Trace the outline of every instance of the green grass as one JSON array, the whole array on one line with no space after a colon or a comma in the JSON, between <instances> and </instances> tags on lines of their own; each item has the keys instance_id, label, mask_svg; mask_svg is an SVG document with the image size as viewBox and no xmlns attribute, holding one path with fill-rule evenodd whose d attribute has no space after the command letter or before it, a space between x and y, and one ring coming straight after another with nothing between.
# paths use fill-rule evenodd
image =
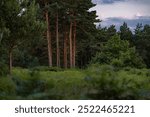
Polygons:
<instances>
[{"instance_id":1,"label":"green grass","mask_svg":"<svg viewBox=\"0 0 150 117\"><path fill-rule=\"evenodd\" d=\"M84 70L77 69L67 70L62 70L64 69L58 70L52 70L48 68L45 69L44 67L36 69L30 69L14 68L13 71L12 75L12 79L6 76L0 77L0 99L78 99L76 100L85 99L150 99L150 70L148 69L140 69L126 68L121 70L117 70L111 66L106 65L104 66L91 66L88 68Z\"/></svg>"}]
</instances>

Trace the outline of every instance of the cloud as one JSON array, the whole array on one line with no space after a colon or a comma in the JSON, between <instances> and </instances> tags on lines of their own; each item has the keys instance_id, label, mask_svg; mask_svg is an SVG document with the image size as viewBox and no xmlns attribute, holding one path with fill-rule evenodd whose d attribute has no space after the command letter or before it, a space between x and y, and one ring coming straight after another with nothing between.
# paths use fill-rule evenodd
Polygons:
<instances>
[{"instance_id":1,"label":"cloud","mask_svg":"<svg viewBox=\"0 0 150 117\"><path fill-rule=\"evenodd\" d=\"M119 17L131 19L134 19L136 15L139 16L150 16L150 6L149 8L150 4L150 0L124 0L124 2L116 2L113 4L97 4L94 8L93 6L92 10L96 10L97 12L97 16L98 14L99 18L103 20L104 19L111 17Z\"/></svg>"},{"instance_id":2,"label":"cloud","mask_svg":"<svg viewBox=\"0 0 150 117\"><path fill-rule=\"evenodd\" d=\"M124 1L126 0L93 0L93 3L100 4L113 4L115 2L119 2Z\"/></svg>"},{"instance_id":3,"label":"cloud","mask_svg":"<svg viewBox=\"0 0 150 117\"><path fill-rule=\"evenodd\" d=\"M150 4L150 0L91 0L94 2L92 3L101 4L112 4L118 2L135 2L147 4Z\"/></svg>"},{"instance_id":4,"label":"cloud","mask_svg":"<svg viewBox=\"0 0 150 117\"><path fill-rule=\"evenodd\" d=\"M129 19L117 17L112 17L108 18L101 22L102 27L106 27L105 26L107 27L113 24L114 25L115 25L117 30L119 30L120 26L124 23L122 22L126 22L131 30L134 31L135 28L138 23L142 23L143 25L148 24L150 24L150 16L136 16L136 18L134 19Z\"/></svg>"},{"instance_id":5,"label":"cloud","mask_svg":"<svg viewBox=\"0 0 150 117\"><path fill-rule=\"evenodd\" d=\"M122 26L123 22L126 22L132 31L134 30L137 24L138 23L142 23L143 25L148 24L150 24L150 0L93 0L94 3L97 3L97 5L90 10L96 10L97 12L98 18L102 20L101 25L103 26L101 27L108 26L115 24L118 31L121 24Z\"/></svg>"}]
</instances>

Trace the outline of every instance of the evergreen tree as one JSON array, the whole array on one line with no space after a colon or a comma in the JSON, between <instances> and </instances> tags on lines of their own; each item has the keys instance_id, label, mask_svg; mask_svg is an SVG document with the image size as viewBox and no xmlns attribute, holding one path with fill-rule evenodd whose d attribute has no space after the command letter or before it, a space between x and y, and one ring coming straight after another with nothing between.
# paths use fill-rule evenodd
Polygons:
<instances>
[{"instance_id":1,"label":"evergreen tree","mask_svg":"<svg viewBox=\"0 0 150 117\"><path fill-rule=\"evenodd\" d=\"M110 39L111 37L116 35L117 33L117 29L116 31L115 25L110 25L112 26L108 27L107 32L108 37L106 38Z\"/></svg>"},{"instance_id":2,"label":"evergreen tree","mask_svg":"<svg viewBox=\"0 0 150 117\"><path fill-rule=\"evenodd\" d=\"M140 24L138 24L135 30L135 37L134 35L135 40L134 38L135 45L137 49L137 50L143 59L147 66L148 67L150 67L150 53L149 55L150 47L150 27L149 25L145 25L144 27Z\"/></svg>"},{"instance_id":3,"label":"evergreen tree","mask_svg":"<svg viewBox=\"0 0 150 117\"><path fill-rule=\"evenodd\" d=\"M127 24L127 23L124 22L122 26L120 26L120 30L119 35L120 33L120 38L123 40L128 40L130 43L131 46L133 44L133 40L132 36L133 38L132 33L130 29Z\"/></svg>"},{"instance_id":4,"label":"evergreen tree","mask_svg":"<svg viewBox=\"0 0 150 117\"><path fill-rule=\"evenodd\" d=\"M36 18L37 9L38 7L36 6L34 1L30 2L28 0L22 1L6 0L8 1L4 1L2 6L1 9L3 14L2 15L5 22L5 25L6 27L9 31L9 36L8 36L2 40L3 45L4 44L8 51L9 55L9 68L10 74L11 74L13 62L13 52L14 48L15 48L19 45L23 44L30 39L34 38L35 37L40 35L43 28L44 27L42 22L38 21Z\"/></svg>"}]
</instances>

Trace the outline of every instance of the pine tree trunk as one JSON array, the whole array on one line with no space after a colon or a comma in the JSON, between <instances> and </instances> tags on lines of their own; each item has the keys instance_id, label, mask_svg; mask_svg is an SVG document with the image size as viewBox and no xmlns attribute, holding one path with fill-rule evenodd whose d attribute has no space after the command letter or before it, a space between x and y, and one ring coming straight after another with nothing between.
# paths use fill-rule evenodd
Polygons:
<instances>
[{"instance_id":1,"label":"pine tree trunk","mask_svg":"<svg viewBox=\"0 0 150 117\"><path fill-rule=\"evenodd\" d=\"M75 67L76 61L76 21L74 21L74 25L73 34L73 58L72 63L73 61L73 67Z\"/></svg>"},{"instance_id":2,"label":"pine tree trunk","mask_svg":"<svg viewBox=\"0 0 150 117\"><path fill-rule=\"evenodd\" d=\"M49 65L51 68L52 64L52 52L51 41L51 37L50 26L49 17L47 9L45 13L46 18L47 28L47 35L46 33L47 39L48 53L48 59ZM46 3L45 2L45 4L46 4Z\"/></svg>"},{"instance_id":3,"label":"pine tree trunk","mask_svg":"<svg viewBox=\"0 0 150 117\"><path fill-rule=\"evenodd\" d=\"M56 46L57 50L57 67L60 67L60 56L59 43L59 38L58 25L58 13L57 11L56 18L56 44L57 48Z\"/></svg>"},{"instance_id":4,"label":"pine tree trunk","mask_svg":"<svg viewBox=\"0 0 150 117\"><path fill-rule=\"evenodd\" d=\"M65 30L64 43L64 68L67 68L68 67L67 64L68 63L67 58L67 47L68 35L66 30Z\"/></svg>"},{"instance_id":5,"label":"pine tree trunk","mask_svg":"<svg viewBox=\"0 0 150 117\"><path fill-rule=\"evenodd\" d=\"M72 59L73 61L72 56L73 58L72 54L73 56L72 51L72 27L73 25L71 21L70 26L69 38L70 48L70 67L71 69L73 65L72 64Z\"/></svg>"},{"instance_id":6,"label":"pine tree trunk","mask_svg":"<svg viewBox=\"0 0 150 117\"><path fill-rule=\"evenodd\" d=\"M9 52L9 73L11 76L12 72L12 49L10 49Z\"/></svg>"}]
</instances>

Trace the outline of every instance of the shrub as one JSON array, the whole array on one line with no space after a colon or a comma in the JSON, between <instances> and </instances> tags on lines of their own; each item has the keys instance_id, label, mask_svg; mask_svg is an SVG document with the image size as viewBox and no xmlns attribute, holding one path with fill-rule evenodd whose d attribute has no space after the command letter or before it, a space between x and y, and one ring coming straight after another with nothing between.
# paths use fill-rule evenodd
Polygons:
<instances>
[{"instance_id":1,"label":"shrub","mask_svg":"<svg viewBox=\"0 0 150 117\"><path fill-rule=\"evenodd\" d=\"M0 76L4 76L8 74L9 72L8 66L5 64L0 62Z\"/></svg>"},{"instance_id":2,"label":"shrub","mask_svg":"<svg viewBox=\"0 0 150 117\"><path fill-rule=\"evenodd\" d=\"M87 89L86 83L84 79L85 75L84 73L77 70L65 70L67 71L55 72L44 72L40 73L46 78L47 82L51 84L52 81L54 83L54 87L49 90L47 90L47 94L48 93L54 96L56 100L57 99L81 99L85 98L84 96L87 90L86 87Z\"/></svg>"},{"instance_id":3,"label":"shrub","mask_svg":"<svg viewBox=\"0 0 150 117\"><path fill-rule=\"evenodd\" d=\"M135 69L127 67L121 70L117 69L113 66L109 65L103 65L95 64L90 66L85 70L80 70L80 71L75 69L56 72L52 71L44 71L30 70L18 68L13 69L13 72L12 79L6 78L1 78L0 81L0 99L150 99L150 80L149 69Z\"/></svg>"},{"instance_id":4,"label":"shrub","mask_svg":"<svg viewBox=\"0 0 150 117\"><path fill-rule=\"evenodd\" d=\"M25 50L19 51L21 50L16 48L14 51L14 64L15 66L19 66L25 68L31 68L37 66L39 66L39 59L36 57L30 54L29 53L28 51L30 50Z\"/></svg>"},{"instance_id":5,"label":"shrub","mask_svg":"<svg viewBox=\"0 0 150 117\"><path fill-rule=\"evenodd\" d=\"M30 71L30 73L29 71L27 76L29 76L25 78L27 79L21 78L20 77L22 76L15 76L13 77L13 81L16 83L17 87L17 91L18 95L25 96L29 95L29 94L41 92L45 90L45 84L46 84L44 80L40 79L40 74L38 72L34 71Z\"/></svg>"},{"instance_id":6,"label":"shrub","mask_svg":"<svg viewBox=\"0 0 150 117\"><path fill-rule=\"evenodd\" d=\"M56 72L64 70L58 67L54 67L42 66L36 66L38 67L34 67L30 70L37 71L55 71Z\"/></svg>"},{"instance_id":7,"label":"shrub","mask_svg":"<svg viewBox=\"0 0 150 117\"><path fill-rule=\"evenodd\" d=\"M105 65L103 66L93 66L89 68L88 67L87 75L90 79L89 83L93 84L92 85L92 87L88 95L91 99L139 99L140 97L140 92L139 92L142 85L142 83L136 80L134 76L134 78L129 77L126 72L123 72L127 74L121 74L121 72L119 71L115 71L115 69L111 66Z\"/></svg>"},{"instance_id":8,"label":"shrub","mask_svg":"<svg viewBox=\"0 0 150 117\"><path fill-rule=\"evenodd\" d=\"M49 95L49 91L54 87L53 81L52 83L52 79L51 82L48 82L48 80L44 79L43 76L42 77L39 71L32 70L34 71L32 71L28 70L24 69L25 70L19 69L18 68L13 71L15 75L13 77L13 81L15 82L16 86L16 90L17 94L19 97L19 99L54 99L52 95L50 93Z\"/></svg>"},{"instance_id":9,"label":"shrub","mask_svg":"<svg viewBox=\"0 0 150 117\"><path fill-rule=\"evenodd\" d=\"M7 99L11 98L12 100L12 98L16 93L16 87L14 82L9 78L0 78L0 99Z\"/></svg>"}]
</instances>

